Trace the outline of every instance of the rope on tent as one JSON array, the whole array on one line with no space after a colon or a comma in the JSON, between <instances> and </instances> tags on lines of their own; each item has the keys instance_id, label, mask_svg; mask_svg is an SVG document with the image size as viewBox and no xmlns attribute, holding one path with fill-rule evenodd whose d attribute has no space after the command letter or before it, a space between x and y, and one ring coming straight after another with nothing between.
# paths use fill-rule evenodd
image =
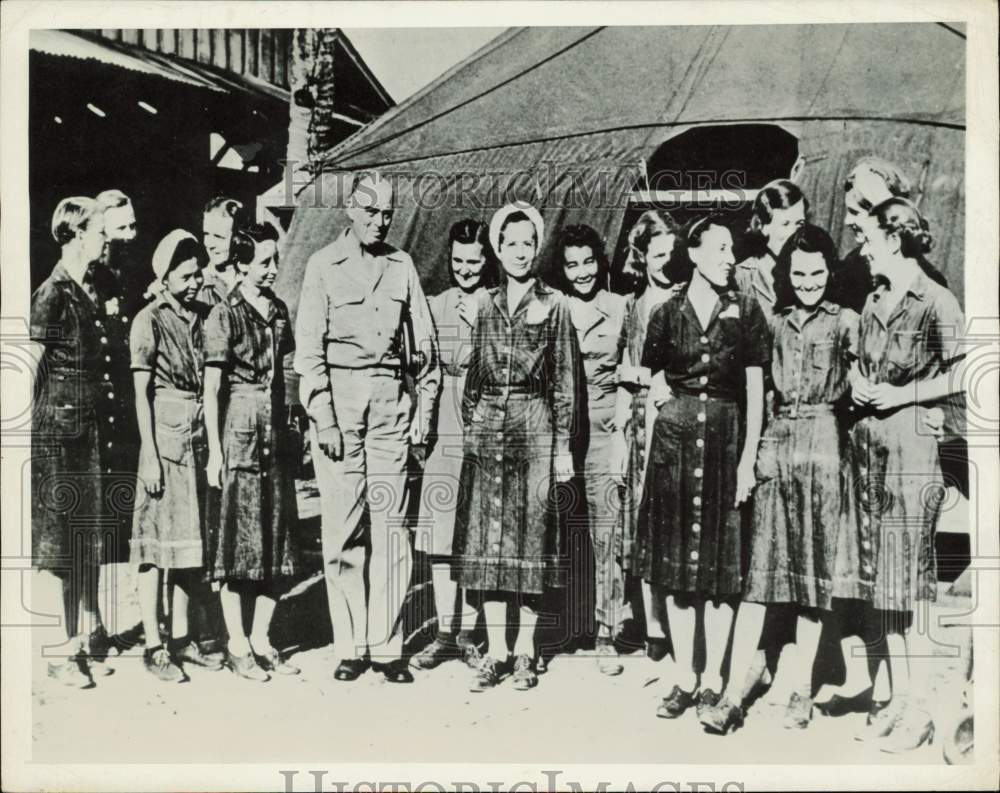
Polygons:
<instances>
[{"instance_id":1,"label":"rope on tent","mask_svg":"<svg viewBox=\"0 0 1000 793\"><path fill-rule=\"evenodd\" d=\"M917 185L916 187L915 196L912 200L915 206L919 207L925 192L926 182L930 166L930 160L928 159L923 163Z\"/></svg>"}]
</instances>

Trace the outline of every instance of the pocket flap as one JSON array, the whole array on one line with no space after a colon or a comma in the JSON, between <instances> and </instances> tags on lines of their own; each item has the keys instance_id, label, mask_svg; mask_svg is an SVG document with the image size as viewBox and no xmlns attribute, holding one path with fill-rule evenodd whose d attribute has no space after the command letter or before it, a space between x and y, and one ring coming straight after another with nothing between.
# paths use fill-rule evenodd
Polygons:
<instances>
[{"instance_id":1,"label":"pocket flap","mask_svg":"<svg viewBox=\"0 0 1000 793\"><path fill-rule=\"evenodd\" d=\"M180 428L163 425L158 423L156 427L156 444L161 458L179 464L190 464L193 457L193 451L192 434L189 428L185 427Z\"/></svg>"}]
</instances>

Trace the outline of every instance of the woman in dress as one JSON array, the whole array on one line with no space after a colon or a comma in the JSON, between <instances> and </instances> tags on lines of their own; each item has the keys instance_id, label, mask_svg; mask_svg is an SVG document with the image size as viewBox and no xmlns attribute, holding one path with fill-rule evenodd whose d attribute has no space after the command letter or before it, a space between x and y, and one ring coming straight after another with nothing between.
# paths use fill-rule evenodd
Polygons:
<instances>
[{"instance_id":1,"label":"woman in dress","mask_svg":"<svg viewBox=\"0 0 1000 793\"><path fill-rule=\"evenodd\" d=\"M61 200L54 213L50 230L62 253L50 275L31 296L30 336L42 349L32 413L32 561L34 568L57 576L62 592L60 608L67 637L63 660L48 664L48 675L58 682L77 687L92 687L92 675L107 675L105 634L98 608L98 582L104 546L116 547L118 538L128 536L135 472L121 471L120 428L129 424L123 409L125 390L129 387L127 333L118 301L95 279L95 268L105 247L103 215L98 204L90 198L77 197Z\"/></svg>"},{"instance_id":2,"label":"woman in dress","mask_svg":"<svg viewBox=\"0 0 1000 793\"><path fill-rule=\"evenodd\" d=\"M539 602L546 587L558 585L557 557L560 546L560 501L556 486L573 478L571 443L579 352L566 298L536 278L535 263L545 230L540 214L532 206L520 202L500 208L490 222L490 240L506 275L503 284L480 295L462 406L465 450L454 541L455 580L483 604L490 648L479 665L472 687L473 692L494 687L508 668L507 625L517 629L511 680L516 689L526 690L537 686L535 632Z\"/></svg>"},{"instance_id":3,"label":"woman in dress","mask_svg":"<svg viewBox=\"0 0 1000 793\"><path fill-rule=\"evenodd\" d=\"M774 270L775 304L771 367L775 396L774 412L758 450L750 562L736 622L728 683L719 704L701 713L701 722L708 731L724 733L743 724L743 698L764 623L765 611L791 605L796 619L796 650L792 692L785 716L785 727L804 729L810 721L812 671L823 620L830 612L834 598L859 598L854 534L842 518L843 494L847 485L844 452L836 409L843 404L849 391L848 374L857 354L858 314L838 304L838 261L834 242L823 229L808 224L795 232L778 257Z\"/></svg>"},{"instance_id":4,"label":"woman in dress","mask_svg":"<svg viewBox=\"0 0 1000 793\"><path fill-rule=\"evenodd\" d=\"M680 280L688 276L689 267L683 249L681 229L669 214L660 210L650 210L643 213L629 232L628 239L630 255L628 268L641 277L636 294L627 298L621 345L622 351L616 409L616 424L623 432L626 445L626 471L621 512L622 528L620 532L618 554L628 584L631 578L632 546L636 531L655 406L647 407L651 378L650 370L640 365L650 317L657 308L678 291ZM655 664L663 660L669 649L666 633L665 595L663 591L643 580L641 585L646 631L646 657Z\"/></svg>"},{"instance_id":5,"label":"woman in dress","mask_svg":"<svg viewBox=\"0 0 1000 793\"><path fill-rule=\"evenodd\" d=\"M154 282L149 291L154 298L135 318L131 334L132 366L141 445L138 479L145 492L136 509L131 547L133 561L139 565L139 598L146 638L144 665L149 672L164 682L181 682L187 678L182 666L189 664L217 670L222 666L219 656L205 654L188 634L189 603L206 593L201 584L205 557L206 485L204 470L206 446L201 394L204 363L203 324L210 308L198 300L206 254L196 237L180 229L168 233L157 247L153 257ZM165 648L159 637L158 613L162 571L171 571L170 643Z\"/></svg>"},{"instance_id":6,"label":"woman in dress","mask_svg":"<svg viewBox=\"0 0 1000 793\"><path fill-rule=\"evenodd\" d=\"M752 254L736 266L734 277L737 288L742 292L756 297L769 322L773 319L776 296L774 282L774 267L782 248L792 234L805 224L808 212L808 202L798 185L786 179L778 179L767 184L758 192L753 203L748 238L752 246Z\"/></svg>"},{"instance_id":7,"label":"woman in dress","mask_svg":"<svg viewBox=\"0 0 1000 793\"><path fill-rule=\"evenodd\" d=\"M247 680L266 682L272 673L286 675L299 673L270 643L269 631L278 596L293 571L293 534L297 519L293 451L283 361L295 349L286 306L271 290L278 273L277 231L269 225L252 225L236 234L255 249L245 277L211 313L205 327L205 413L208 436L207 478L210 486L222 489L219 522L211 527L209 563L211 578L222 583L221 600L228 635L227 661L234 673ZM253 623L249 639L245 632L244 614ZM220 410L220 392L227 393L224 416Z\"/></svg>"},{"instance_id":8,"label":"woman in dress","mask_svg":"<svg viewBox=\"0 0 1000 793\"><path fill-rule=\"evenodd\" d=\"M478 667L480 652L472 637L479 612L459 591L453 578L452 545L463 455L461 404L472 347L471 343L480 292L496 283L496 265L489 242L488 227L479 221L464 219L454 224L449 231L449 272L454 286L428 300L437 332L443 373L431 451L425 463L421 485L422 521L417 531L416 549L430 556L435 605L438 621L437 637L423 650L414 656L412 663L418 669L432 669L449 659L461 657L471 666ZM461 624L457 639L453 633L456 616Z\"/></svg>"},{"instance_id":9,"label":"woman in dress","mask_svg":"<svg viewBox=\"0 0 1000 793\"><path fill-rule=\"evenodd\" d=\"M571 225L561 231L557 247L554 281L566 295L582 358L586 380L581 391L580 425L575 434L575 469L582 474L584 496L580 504L584 526L588 530L593 551L593 573L588 572L586 593L592 585L597 628L596 647L598 667L603 674L616 675L624 671L613 641L625 619L631 616L625 596L625 580L617 555L621 515L620 484L624 477L625 453L624 435L617 424L618 414L616 404L626 298L608 291L609 266L602 239L594 229L585 225Z\"/></svg>"},{"instance_id":10,"label":"woman in dress","mask_svg":"<svg viewBox=\"0 0 1000 793\"><path fill-rule=\"evenodd\" d=\"M674 653L674 685L657 710L659 717L677 718L696 702L700 709L717 703L722 689L721 667L730 631L734 604L743 589L744 523L741 506L751 496L763 410L763 371L769 361L768 326L756 298L729 288L733 265L731 233L718 217L710 215L692 222L684 236L692 270L689 286L659 307L651 317L641 363L653 373L651 400L665 384L673 395L663 403L654 425L632 563L636 575L668 592L666 607ZM696 607L704 616L706 658L700 688L694 666Z\"/></svg>"},{"instance_id":11,"label":"woman in dress","mask_svg":"<svg viewBox=\"0 0 1000 793\"><path fill-rule=\"evenodd\" d=\"M910 656L934 654L930 646L917 647L922 631L913 631L913 613L920 602L936 599L934 540L944 490L934 434L920 431L926 412L946 398L964 392L964 367L960 339L965 327L963 314L953 293L936 281L925 259L933 244L926 220L908 199L893 197L871 210L877 226L868 232L862 249L879 284L866 301L860 323L857 363L851 374L852 397L862 418L854 423L850 435L857 516L860 527L861 584L869 591L877 622L886 629L892 692L889 705L874 717L859 738L878 740L884 752L910 751L933 737L934 725L923 701L924 681L911 683Z\"/></svg>"}]
</instances>

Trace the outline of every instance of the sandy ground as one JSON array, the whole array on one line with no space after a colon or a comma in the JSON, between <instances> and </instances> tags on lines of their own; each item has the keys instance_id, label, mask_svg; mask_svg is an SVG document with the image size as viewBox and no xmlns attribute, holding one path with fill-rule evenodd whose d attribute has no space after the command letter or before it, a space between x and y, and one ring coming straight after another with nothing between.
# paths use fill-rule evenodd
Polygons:
<instances>
[{"instance_id":1,"label":"sandy ground","mask_svg":"<svg viewBox=\"0 0 1000 793\"><path fill-rule=\"evenodd\" d=\"M140 649L109 661L115 673L88 690L67 689L47 680L44 643L58 641L59 628L31 631L34 652L33 719L34 760L40 762L121 763L181 762L185 763L300 762L322 758L332 762L460 762L631 763L648 762L725 763L942 763L941 732L957 716L962 694L969 636L968 627L940 628L929 700L940 733L935 743L903 756L888 755L852 737L864 722L861 714L828 719L816 713L807 731L787 731L780 724L788 694L780 673L770 692L752 707L745 727L726 738L705 734L692 711L674 722L654 717L659 698L666 693L666 664L652 664L639 654L625 657L625 673L614 679L600 675L593 658L584 653L557 656L535 691L517 692L508 683L480 695L468 692L471 671L457 661L418 675L415 685L392 685L370 672L354 683L336 682L331 676L336 662L330 645L295 653L292 660L303 674L258 685L229 673L191 669L189 683L164 685L143 670ZM294 624L295 633L320 636L329 631L322 583L318 580L290 602L309 603L301 607L281 605L274 621ZM943 584L935 615L955 614L955 623L975 605L964 589ZM136 604L123 596L121 627L138 617ZM958 528L964 517L953 512L946 517ZM162 739L171 735L169 754ZM125 577L121 588L129 595Z\"/></svg>"}]
</instances>

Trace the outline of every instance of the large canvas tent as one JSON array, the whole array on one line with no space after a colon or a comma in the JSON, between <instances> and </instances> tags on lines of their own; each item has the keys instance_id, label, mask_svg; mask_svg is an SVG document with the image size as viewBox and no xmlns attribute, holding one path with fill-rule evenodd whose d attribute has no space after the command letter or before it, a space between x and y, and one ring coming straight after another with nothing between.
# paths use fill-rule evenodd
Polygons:
<instances>
[{"instance_id":1,"label":"large canvas tent","mask_svg":"<svg viewBox=\"0 0 1000 793\"><path fill-rule=\"evenodd\" d=\"M278 289L294 313L305 261L343 228L342 195L353 171L374 167L397 178L398 207L389 240L412 254L429 294L447 287L446 234L451 223L465 216L484 218L511 197L530 199L542 210L549 230L574 221L592 224L614 247L629 206L667 170L687 188L695 172L706 173L711 188L725 180L714 170L720 161L742 163L747 191L792 171L809 198L814 219L840 239L844 252L852 243L842 229L844 176L859 156L875 154L900 164L912 179L917 199L932 221L937 243L933 258L962 298L964 217L965 41L961 29L943 24L771 25L765 26L550 27L510 29L418 93L329 152L322 172L299 190L296 209L287 238ZM728 128L741 129L726 145L684 146L685 156L672 159L671 143ZM794 157L761 169L772 149L760 130L771 130L791 141Z\"/></svg>"}]
</instances>

